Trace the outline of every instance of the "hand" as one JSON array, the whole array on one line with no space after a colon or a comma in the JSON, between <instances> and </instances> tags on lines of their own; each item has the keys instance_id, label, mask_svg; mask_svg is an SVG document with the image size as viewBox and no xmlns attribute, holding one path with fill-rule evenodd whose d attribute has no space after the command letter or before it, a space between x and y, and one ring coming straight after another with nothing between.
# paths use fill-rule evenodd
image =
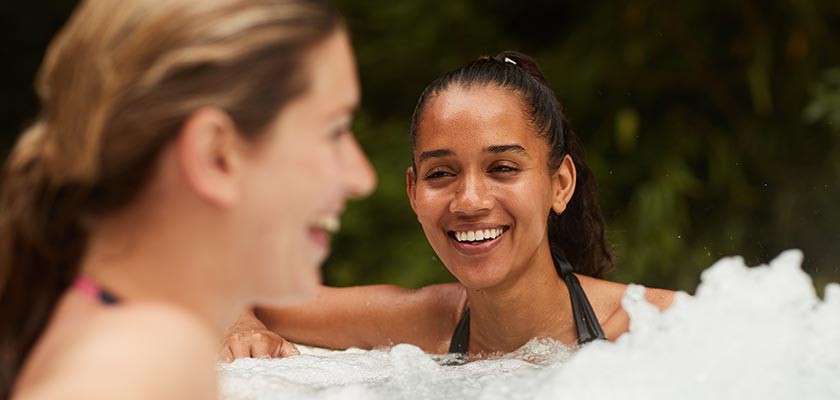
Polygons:
<instances>
[{"instance_id":1,"label":"hand","mask_svg":"<svg viewBox=\"0 0 840 400\"><path fill-rule=\"evenodd\" d=\"M225 362L230 362L239 358L280 358L299 354L297 348L279 335L271 331L260 321L254 315L252 311L248 309L227 332L220 358Z\"/></svg>"}]
</instances>

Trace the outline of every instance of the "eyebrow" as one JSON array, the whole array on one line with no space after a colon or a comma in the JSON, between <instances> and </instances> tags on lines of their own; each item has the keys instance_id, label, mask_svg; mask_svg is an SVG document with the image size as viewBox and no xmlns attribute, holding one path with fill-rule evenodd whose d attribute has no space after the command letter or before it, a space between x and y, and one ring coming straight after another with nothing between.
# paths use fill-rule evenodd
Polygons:
<instances>
[{"instance_id":1,"label":"eyebrow","mask_svg":"<svg viewBox=\"0 0 840 400\"><path fill-rule=\"evenodd\" d=\"M487 147L485 151L497 154L508 152L513 152L520 153L527 156L529 155L522 145L515 144L508 144L504 145L495 145Z\"/></svg>"},{"instance_id":2,"label":"eyebrow","mask_svg":"<svg viewBox=\"0 0 840 400\"><path fill-rule=\"evenodd\" d=\"M523 146L516 144L507 144L503 145L496 145L488 146L484 151L497 154L508 152L513 152L520 153L526 156L529 156ZM432 158L439 158L448 157L454 155L453 151L449 149L434 149L436 150L425 151L420 154L418 158L418 163L419 163Z\"/></svg>"},{"instance_id":3,"label":"eyebrow","mask_svg":"<svg viewBox=\"0 0 840 400\"><path fill-rule=\"evenodd\" d=\"M331 117L345 114L346 113L351 115L351 118L354 118L358 111L360 105L358 101L351 103L349 103L331 112L328 116Z\"/></svg>"},{"instance_id":4,"label":"eyebrow","mask_svg":"<svg viewBox=\"0 0 840 400\"><path fill-rule=\"evenodd\" d=\"M418 158L418 162L422 162L428 159L433 158L438 158L447 157L452 155L455 153L451 150L447 149L438 149L434 150L426 151L420 154Z\"/></svg>"}]
</instances>

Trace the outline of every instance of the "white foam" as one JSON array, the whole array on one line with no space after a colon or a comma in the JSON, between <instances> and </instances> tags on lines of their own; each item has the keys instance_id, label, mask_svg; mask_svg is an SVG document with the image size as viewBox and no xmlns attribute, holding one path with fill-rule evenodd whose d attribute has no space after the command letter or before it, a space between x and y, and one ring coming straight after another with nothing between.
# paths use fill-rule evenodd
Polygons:
<instances>
[{"instance_id":1,"label":"white foam","mask_svg":"<svg viewBox=\"0 0 840 400\"><path fill-rule=\"evenodd\" d=\"M631 330L615 342L592 343L575 352L551 340L534 340L516 352L497 359L477 361L460 366L442 366L416 347L404 344L385 350L366 351L355 349L337 352L306 348L300 356L273 360L247 359L220 365L223 399L553 399L558 398L591 399L840 399L840 284L827 285L824 302L817 297L810 278L800 268L802 253L796 250L783 253L767 266L747 268L740 257L723 259L702 273L702 282L693 297L680 293L672 307L662 314L644 300L644 287L630 286L622 302L631 317Z\"/></svg>"}]
</instances>

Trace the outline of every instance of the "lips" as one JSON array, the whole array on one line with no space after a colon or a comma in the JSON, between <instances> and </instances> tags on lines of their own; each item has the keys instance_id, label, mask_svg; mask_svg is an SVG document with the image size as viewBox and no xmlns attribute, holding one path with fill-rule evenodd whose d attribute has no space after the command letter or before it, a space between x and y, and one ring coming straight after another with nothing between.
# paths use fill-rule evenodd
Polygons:
<instances>
[{"instance_id":1,"label":"lips","mask_svg":"<svg viewBox=\"0 0 840 400\"><path fill-rule=\"evenodd\" d=\"M507 228L501 225L496 227L479 229L467 229L450 231L450 235L455 238L459 242L474 242L494 239L501 235Z\"/></svg>"},{"instance_id":2,"label":"lips","mask_svg":"<svg viewBox=\"0 0 840 400\"><path fill-rule=\"evenodd\" d=\"M338 232L340 228L340 219L335 215L327 215L320 218L314 223L309 226L308 233L309 239L326 252L329 247L331 235Z\"/></svg>"},{"instance_id":3,"label":"lips","mask_svg":"<svg viewBox=\"0 0 840 400\"><path fill-rule=\"evenodd\" d=\"M495 248L504 237L509 228L507 225L497 225L493 226L460 227L455 230L446 231L447 236L455 249L461 254L469 256L479 256L487 254Z\"/></svg>"}]
</instances>

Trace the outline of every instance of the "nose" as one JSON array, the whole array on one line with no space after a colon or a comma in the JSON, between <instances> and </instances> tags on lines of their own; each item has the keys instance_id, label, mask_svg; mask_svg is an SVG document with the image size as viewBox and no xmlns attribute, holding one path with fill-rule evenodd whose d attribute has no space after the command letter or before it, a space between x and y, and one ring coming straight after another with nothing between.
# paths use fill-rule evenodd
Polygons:
<instances>
[{"instance_id":1,"label":"nose","mask_svg":"<svg viewBox=\"0 0 840 400\"><path fill-rule=\"evenodd\" d=\"M358 198L367 196L372 192L376 185L376 175L371 164L361 148L357 140L351 135L346 135L349 139L349 147L345 157L346 164L343 173L344 177L345 189L348 198Z\"/></svg>"},{"instance_id":2,"label":"nose","mask_svg":"<svg viewBox=\"0 0 840 400\"><path fill-rule=\"evenodd\" d=\"M457 186L456 192L454 197L450 204L449 211L454 214L458 214L466 216L481 214L490 210L493 204L493 199L491 194L484 179L478 174L465 173Z\"/></svg>"}]
</instances>

